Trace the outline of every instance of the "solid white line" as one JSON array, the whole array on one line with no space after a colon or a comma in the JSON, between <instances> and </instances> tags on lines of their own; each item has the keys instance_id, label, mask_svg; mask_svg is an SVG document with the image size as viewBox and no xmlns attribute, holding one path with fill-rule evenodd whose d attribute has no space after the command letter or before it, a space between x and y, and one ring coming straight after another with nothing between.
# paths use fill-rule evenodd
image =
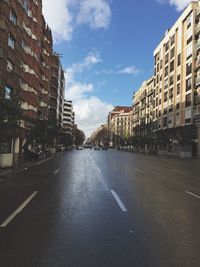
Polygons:
<instances>
[{"instance_id":1,"label":"solid white line","mask_svg":"<svg viewBox=\"0 0 200 267\"><path fill-rule=\"evenodd\" d=\"M146 173L142 170L137 168L135 168L135 170L143 174L144 174Z\"/></svg>"},{"instance_id":2,"label":"solid white line","mask_svg":"<svg viewBox=\"0 0 200 267\"><path fill-rule=\"evenodd\" d=\"M5 227L20 213L28 204L36 195L39 192L37 191L33 192L27 199L28 200L26 200L12 213L0 226L0 228L4 228Z\"/></svg>"},{"instance_id":3,"label":"solid white line","mask_svg":"<svg viewBox=\"0 0 200 267\"><path fill-rule=\"evenodd\" d=\"M54 171L54 174L58 174L56 173L60 172L60 169L56 169L58 170Z\"/></svg>"},{"instance_id":4,"label":"solid white line","mask_svg":"<svg viewBox=\"0 0 200 267\"><path fill-rule=\"evenodd\" d=\"M200 199L200 196L189 191L185 191L186 193Z\"/></svg>"},{"instance_id":5,"label":"solid white line","mask_svg":"<svg viewBox=\"0 0 200 267\"><path fill-rule=\"evenodd\" d=\"M119 206L123 212L127 212L127 210L125 206L120 199L115 191L111 190L110 191L111 193Z\"/></svg>"}]
</instances>

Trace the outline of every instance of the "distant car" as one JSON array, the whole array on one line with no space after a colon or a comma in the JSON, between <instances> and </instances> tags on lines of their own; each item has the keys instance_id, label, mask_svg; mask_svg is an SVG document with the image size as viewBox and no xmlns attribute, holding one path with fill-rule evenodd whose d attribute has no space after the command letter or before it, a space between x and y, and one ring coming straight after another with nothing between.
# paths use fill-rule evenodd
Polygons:
<instances>
[{"instance_id":1,"label":"distant car","mask_svg":"<svg viewBox=\"0 0 200 267\"><path fill-rule=\"evenodd\" d=\"M86 149L92 149L92 145L90 144L85 144L84 147Z\"/></svg>"},{"instance_id":2,"label":"distant car","mask_svg":"<svg viewBox=\"0 0 200 267\"><path fill-rule=\"evenodd\" d=\"M103 146L102 149L103 150L108 150L108 147L107 146Z\"/></svg>"},{"instance_id":3,"label":"distant car","mask_svg":"<svg viewBox=\"0 0 200 267\"><path fill-rule=\"evenodd\" d=\"M100 147L96 145L95 147L94 145L94 150L100 150Z\"/></svg>"},{"instance_id":4,"label":"distant car","mask_svg":"<svg viewBox=\"0 0 200 267\"><path fill-rule=\"evenodd\" d=\"M77 145L76 150L83 150L83 147L82 146L78 146Z\"/></svg>"}]
</instances>

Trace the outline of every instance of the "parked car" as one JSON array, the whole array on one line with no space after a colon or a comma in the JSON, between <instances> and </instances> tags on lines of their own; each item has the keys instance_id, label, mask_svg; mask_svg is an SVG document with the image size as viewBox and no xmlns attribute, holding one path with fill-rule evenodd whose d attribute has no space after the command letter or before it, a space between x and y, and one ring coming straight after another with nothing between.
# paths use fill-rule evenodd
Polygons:
<instances>
[{"instance_id":1,"label":"parked car","mask_svg":"<svg viewBox=\"0 0 200 267\"><path fill-rule=\"evenodd\" d=\"M103 150L108 150L108 147L107 146L103 146L102 149Z\"/></svg>"},{"instance_id":2,"label":"parked car","mask_svg":"<svg viewBox=\"0 0 200 267\"><path fill-rule=\"evenodd\" d=\"M94 145L94 150L100 150L100 147L96 145L95 147Z\"/></svg>"}]
</instances>

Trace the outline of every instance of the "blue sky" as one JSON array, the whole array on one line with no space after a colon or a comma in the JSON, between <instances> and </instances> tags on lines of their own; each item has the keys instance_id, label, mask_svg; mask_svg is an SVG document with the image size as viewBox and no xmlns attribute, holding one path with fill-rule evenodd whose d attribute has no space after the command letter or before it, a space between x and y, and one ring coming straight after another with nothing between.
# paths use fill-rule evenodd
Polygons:
<instances>
[{"instance_id":1,"label":"blue sky","mask_svg":"<svg viewBox=\"0 0 200 267\"><path fill-rule=\"evenodd\" d=\"M139 88L142 81L149 78L153 72L153 51L163 36L167 28L171 27L179 16L181 10L191 1L185 0L123 0L59 0L55 1L49 0L43 0L44 12L47 21L53 31L54 43L55 50L62 55L61 61L65 70L66 82L66 98L73 100L76 114L76 121L79 127L84 130L87 136L99 126L106 121L107 113L116 105L132 105L132 93Z\"/></svg>"}]
</instances>

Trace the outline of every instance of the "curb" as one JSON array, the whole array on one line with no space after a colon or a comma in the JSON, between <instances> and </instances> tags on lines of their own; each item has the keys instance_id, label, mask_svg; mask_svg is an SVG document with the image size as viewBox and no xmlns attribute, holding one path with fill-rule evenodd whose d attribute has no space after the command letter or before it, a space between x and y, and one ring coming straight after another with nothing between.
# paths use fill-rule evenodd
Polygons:
<instances>
[{"instance_id":1,"label":"curb","mask_svg":"<svg viewBox=\"0 0 200 267\"><path fill-rule=\"evenodd\" d=\"M55 156L56 155L52 156L46 159L39 161L38 162L30 164L30 165L28 164L21 168L20 167L13 170L14 169L12 169L5 173L1 175L0 173L0 182L2 182L6 179L3 177L7 176L11 176L25 171L28 169L41 164L46 162L54 158Z\"/></svg>"}]
</instances>

